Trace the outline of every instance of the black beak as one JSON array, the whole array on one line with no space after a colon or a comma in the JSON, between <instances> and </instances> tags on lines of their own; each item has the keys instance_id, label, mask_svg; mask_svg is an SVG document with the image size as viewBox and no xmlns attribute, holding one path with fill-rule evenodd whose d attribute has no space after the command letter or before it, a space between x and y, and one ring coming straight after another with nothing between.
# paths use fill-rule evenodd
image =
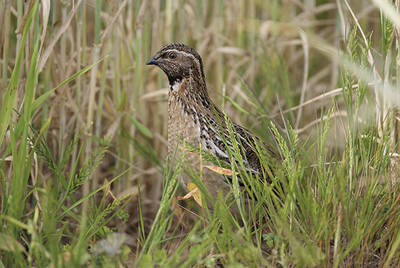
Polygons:
<instances>
[{"instance_id":1,"label":"black beak","mask_svg":"<svg viewBox=\"0 0 400 268\"><path fill-rule=\"evenodd\" d=\"M147 61L146 64L147 65L158 65L160 62L155 59L157 58L153 57Z\"/></svg>"}]
</instances>

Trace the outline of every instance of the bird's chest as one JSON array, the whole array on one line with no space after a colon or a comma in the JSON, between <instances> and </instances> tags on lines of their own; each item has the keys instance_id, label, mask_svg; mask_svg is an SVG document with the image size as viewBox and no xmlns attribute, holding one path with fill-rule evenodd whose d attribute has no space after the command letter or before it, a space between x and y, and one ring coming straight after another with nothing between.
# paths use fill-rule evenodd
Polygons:
<instances>
[{"instance_id":1,"label":"bird's chest","mask_svg":"<svg viewBox=\"0 0 400 268\"><path fill-rule=\"evenodd\" d=\"M195 109L183 103L176 95L170 94L168 100L168 155L171 156L179 151L179 147L184 141L188 142L194 146L198 146L200 142L200 128L199 124L198 115Z\"/></svg>"}]
</instances>

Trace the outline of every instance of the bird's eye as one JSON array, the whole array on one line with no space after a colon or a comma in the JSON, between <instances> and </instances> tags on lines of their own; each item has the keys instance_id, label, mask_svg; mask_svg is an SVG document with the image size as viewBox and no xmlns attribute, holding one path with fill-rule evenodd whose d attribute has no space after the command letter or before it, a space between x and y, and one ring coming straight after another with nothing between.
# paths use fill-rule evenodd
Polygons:
<instances>
[{"instance_id":1,"label":"bird's eye","mask_svg":"<svg viewBox=\"0 0 400 268\"><path fill-rule=\"evenodd\" d=\"M176 59L177 55L175 52L170 52L172 53L169 53L168 57L171 59Z\"/></svg>"}]
</instances>

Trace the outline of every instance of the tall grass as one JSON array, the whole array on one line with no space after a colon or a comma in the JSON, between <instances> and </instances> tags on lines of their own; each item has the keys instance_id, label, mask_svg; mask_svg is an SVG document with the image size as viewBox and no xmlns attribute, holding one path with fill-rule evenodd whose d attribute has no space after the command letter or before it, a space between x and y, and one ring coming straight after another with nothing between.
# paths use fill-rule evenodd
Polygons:
<instances>
[{"instance_id":1,"label":"tall grass","mask_svg":"<svg viewBox=\"0 0 400 268\"><path fill-rule=\"evenodd\" d=\"M214 266L262 267L269 266L331 267L354 266L397 266L400 262L399 123L399 17L397 0L394 5L382 0L366 1L199 1L195 0L137 1L60 1L48 0L14 1L0 0L0 7L0 175L0 267L155 266L169 267ZM166 162L167 80L160 71L144 66L145 61L165 43L183 42L196 48L202 54L210 96L235 121L248 127L281 155L283 161L276 163L262 144L257 144L257 152L265 174L273 174L271 184L256 179L243 168L240 142L236 141L233 129L228 126L234 148L228 156L239 161L223 167L233 170L231 198L208 196L201 179L182 158L176 167ZM200 208L193 200L177 201L176 197L187 194L179 186L179 176L190 176L200 190L203 200L212 200L213 208ZM246 188L240 190L237 175L243 180ZM230 206L237 208L233 216Z\"/></svg>"}]
</instances>

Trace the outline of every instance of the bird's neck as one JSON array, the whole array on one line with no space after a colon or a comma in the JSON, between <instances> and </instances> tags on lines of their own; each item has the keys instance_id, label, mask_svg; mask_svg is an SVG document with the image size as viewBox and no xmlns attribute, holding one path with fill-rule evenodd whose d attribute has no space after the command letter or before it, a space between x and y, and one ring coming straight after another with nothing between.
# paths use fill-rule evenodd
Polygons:
<instances>
[{"instance_id":1,"label":"bird's neck","mask_svg":"<svg viewBox=\"0 0 400 268\"><path fill-rule=\"evenodd\" d=\"M206 84L202 76L190 76L184 78L180 80L175 80L173 84L170 85L169 97L176 98L180 101L186 105L193 106L199 106L205 109L210 109L213 105L207 91Z\"/></svg>"}]
</instances>

